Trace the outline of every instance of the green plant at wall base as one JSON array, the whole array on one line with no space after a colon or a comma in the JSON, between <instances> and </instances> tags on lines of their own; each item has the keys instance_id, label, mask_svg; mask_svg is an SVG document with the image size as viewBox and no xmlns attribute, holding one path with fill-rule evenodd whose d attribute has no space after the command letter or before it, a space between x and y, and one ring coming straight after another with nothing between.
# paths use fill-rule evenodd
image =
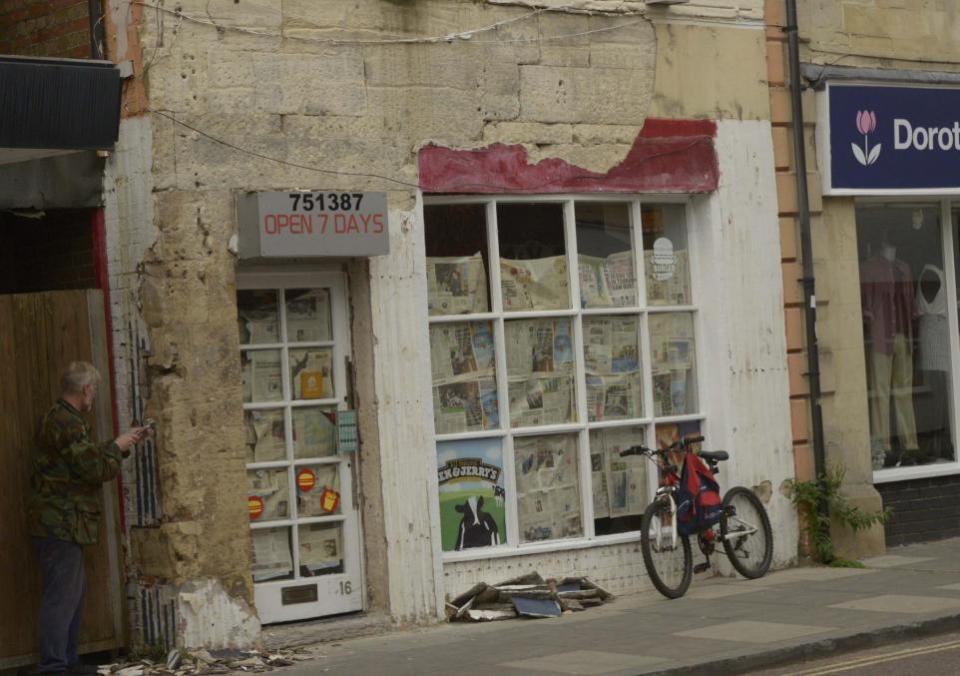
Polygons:
<instances>
[{"instance_id":1,"label":"green plant at wall base","mask_svg":"<svg viewBox=\"0 0 960 676\"><path fill-rule=\"evenodd\" d=\"M840 466L833 466L817 480L801 481L793 481L791 488L791 499L803 515L811 549L815 559L821 563L837 567L864 567L858 562L849 560L836 556L830 530L831 522L837 522L855 531L861 531L889 520L891 513L890 507L878 512L865 512L855 506L851 506L840 492L846 470ZM825 510L820 508L822 500L827 505Z\"/></svg>"}]
</instances>

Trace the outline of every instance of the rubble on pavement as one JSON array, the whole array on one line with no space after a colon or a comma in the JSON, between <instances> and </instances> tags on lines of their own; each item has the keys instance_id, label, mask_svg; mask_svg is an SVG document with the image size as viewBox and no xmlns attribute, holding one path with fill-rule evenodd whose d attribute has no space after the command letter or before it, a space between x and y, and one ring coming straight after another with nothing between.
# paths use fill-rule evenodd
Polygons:
<instances>
[{"instance_id":1,"label":"rubble on pavement","mask_svg":"<svg viewBox=\"0 0 960 676\"><path fill-rule=\"evenodd\" d=\"M172 648L164 661L155 661L148 659L142 659L99 666L99 674L113 676L202 676L218 674L232 674L268 672L280 667L292 666L298 662L314 659L318 656L305 648L265 651L216 650L210 651L202 649L188 652Z\"/></svg>"},{"instance_id":2,"label":"rubble on pavement","mask_svg":"<svg viewBox=\"0 0 960 676\"><path fill-rule=\"evenodd\" d=\"M445 605L449 621L491 621L515 618L519 616L534 617L552 617L601 605L613 599L614 596L585 577L572 577L543 579L536 571L495 585L480 582Z\"/></svg>"}]
</instances>

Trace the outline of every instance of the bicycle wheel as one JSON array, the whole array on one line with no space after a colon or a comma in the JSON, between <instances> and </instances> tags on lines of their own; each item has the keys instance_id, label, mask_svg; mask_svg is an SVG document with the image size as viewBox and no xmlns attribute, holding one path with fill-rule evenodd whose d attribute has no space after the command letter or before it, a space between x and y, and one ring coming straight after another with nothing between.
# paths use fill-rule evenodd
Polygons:
<instances>
[{"instance_id":1,"label":"bicycle wheel","mask_svg":"<svg viewBox=\"0 0 960 676\"><path fill-rule=\"evenodd\" d=\"M669 504L658 500L651 503L644 513L642 521L641 548L644 562L651 581L659 592L668 598L673 599L683 596L692 581L692 557L689 537L678 535L676 545L672 545L669 525L674 516L669 513ZM661 528L663 528L662 537L658 537Z\"/></svg>"},{"instance_id":2,"label":"bicycle wheel","mask_svg":"<svg viewBox=\"0 0 960 676\"><path fill-rule=\"evenodd\" d=\"M771 526L765 509L755 494L747 488L738 486L727 491L722 501L723 511L720 522L720 529L724 548L733 567L743 576L750 579L762 577L768 570L772 562L773 548L773 539Z\"/></svg>"}]
</instances>

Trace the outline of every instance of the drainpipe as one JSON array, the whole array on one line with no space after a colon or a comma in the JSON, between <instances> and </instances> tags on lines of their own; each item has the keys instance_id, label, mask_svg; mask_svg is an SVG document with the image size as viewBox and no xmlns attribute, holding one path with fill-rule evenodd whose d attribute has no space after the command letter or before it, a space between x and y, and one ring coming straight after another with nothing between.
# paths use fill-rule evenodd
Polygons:
<instances>
[{"instance_id":1,"label":"drainpipe","mask_svg":"<svg viewBox=\"0 0 960 676\"><path fill-rule=\"evenodd\" d=\"M788 53L790 90L793 124L793 145L794 149L802 263L802 276L809 389L812 419L812 434L815 476L820 477L825 473L825 455L821 400L819 357L816 326L816 309L815 280L810 219L801 88L796 0L786 0L787 24L784 28L788 38ZM825 501L821 501L821 511L826 509Z\"/></svg>"}]
</instances>

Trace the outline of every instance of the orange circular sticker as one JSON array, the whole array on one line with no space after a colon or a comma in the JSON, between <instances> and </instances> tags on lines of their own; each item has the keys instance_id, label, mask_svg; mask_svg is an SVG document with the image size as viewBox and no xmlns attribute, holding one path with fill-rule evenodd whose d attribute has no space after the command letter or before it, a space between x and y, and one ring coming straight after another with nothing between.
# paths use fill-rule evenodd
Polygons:
<instances>
[{"instance_id":1,"label":"orange circular sticker","mask_svg":"<svg viewBox=\"0 0 960 676\"><path fill-rule=\"evenodd\" d=\"M304 492L308 492L314 488L316 484L316 476L314 471L309 469L301 469L297 475L297 484L300 490Z\"/></svg>"},{"instance_id":2,"label":"orange circular sticker","mask_svg":"<svg viewBox=\"0 0 960 676\"><path fill-rule=\"evenodd\" d=\"M263 514L264 508L264 501L258 496L248 496L248 505L249 515L251 520L256 520Z\"/></svg>"}]
</instances>

